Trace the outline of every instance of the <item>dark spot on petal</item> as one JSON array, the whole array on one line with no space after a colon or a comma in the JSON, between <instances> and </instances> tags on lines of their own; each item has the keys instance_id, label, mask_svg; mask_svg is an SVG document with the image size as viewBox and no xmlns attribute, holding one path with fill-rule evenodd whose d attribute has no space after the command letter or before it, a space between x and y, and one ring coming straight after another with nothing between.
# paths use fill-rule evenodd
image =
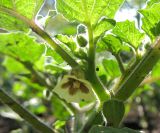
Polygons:
<instances>
[{"instance_id":1,"label":"dark spot on petal","mask_svg":"<svg viewBox=\"0 0 160 133\"><path fill-rule=\"evenodd\" d=\"M80 87L79 89L84 93L89 93L89 89L83 84L81 82Z\"/></svg>"}]
</instances>

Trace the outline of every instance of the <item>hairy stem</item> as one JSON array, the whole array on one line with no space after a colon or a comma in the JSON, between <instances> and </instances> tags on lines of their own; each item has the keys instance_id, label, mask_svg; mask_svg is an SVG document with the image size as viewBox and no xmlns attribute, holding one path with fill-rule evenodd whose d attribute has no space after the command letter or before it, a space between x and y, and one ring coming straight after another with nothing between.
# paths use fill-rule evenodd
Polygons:
<instances>
[{"instance_id":1,"label":"hairy stem","mask_svg":"<svg viewBox=\"0 0 160 133\"><path fill-rule=\"evenodd\" d=\"M32 126L33 125L34 128L43 133L55 133L55 131L49 127L49 126L45 124L41 121L34 115L32 114L18 103L18 102L9 96L5 91L0 88L0 99L3 103L7 105L18 114L25 120L29 122Z\"/></svg>"},{"instance_id":2,"label":"hairy stem","mask_svg":"<svg viewBox=\"0 0 160 133\"><path fill-rule=\"evenodd\" d=\"M121 73L124 74L125 72L125 70L121 59L119 55L120 54L113 54L115 57L118 63Z\"/></svg>"},{"instance_id":3,"label":"hairy stem","mask_svg":"<svg viewBox=\"0 0 160 133\"><path fill-rule=\"evenodd\" d=\"M91 83L94 89L94 90L98 97L101 102L103 102L109 99L110 97L109 91L107 89L106 90L104 86L98 77L96 73L95 55L96 51L95 50L96 46L94 42L93 35L92 27L90 23L87 24L88 32L89 44L88 59L88 67L87 71L88 79Z\"/></svg>"},{"instance_id":4,"label":"hairy stem","mask_svg":"<svg viewBox=\"0 0 160 133\"><path fill-rule=\"evenodd\" d=\"M36 33L41 37L59 54L70 66L74 68L78 66L79 65L66 51L51 38L48 33L47 33L37 25L34 21L29 19L15 11L11 9L1 6L0 7L0 11L9 15L11 15L21 20L25 23Z\"/></svg>"},{"instance_id":5,"label":"hairy stem","mask_svg":"<svg viewBox=\"0 0 160 133\"><path fill-rule=\"evenodd\" d=\"M134 70L131 70L129 74L127 74L123 81L119 86L116 86L119 88L116 88L117 91L115 95L115 98L120 100L123 101L127 100L130 96L140 84L146 76L152 69L154 66L158 61L160 57L160 37L157 38L157 39L150 49L142 58L139 63L137 63L133 69Z\"/></svg>"},{"instance_id":6,"label":"hairy stem","mask_svg":"<svg viewBox=\"0 0 160 133\"><path fill-rule=\"evenodd\" d=\"M87 78L90 82L92 85L95 92L99 99L102 103L110 98L110 96L109 91L105 89L104 85L102 83L99 79L99 78L96 73L95 55L96 51L96 45L94 41L93 32L93 30L92 25L90 21L90 17L88 13L86 1L84 0L82 0L82 3L83 9L85 13L85 25L87 26L88 32L89 49L88 52L88 64L87 75L86 73Z\"/></svg>"}]
</instances>

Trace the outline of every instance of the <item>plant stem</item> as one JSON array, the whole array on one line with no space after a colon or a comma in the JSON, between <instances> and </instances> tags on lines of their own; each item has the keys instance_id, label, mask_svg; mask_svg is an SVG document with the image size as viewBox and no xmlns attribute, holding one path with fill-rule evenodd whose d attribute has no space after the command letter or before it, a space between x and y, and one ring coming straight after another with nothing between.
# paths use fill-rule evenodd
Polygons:
<instances>
[{"instance_id":1,"label":"plant stem","mask_svg":"<svg viewBox=\"0 0 160 133\"><path fill-rule=\"evenodd\" d=\"M117 55L116 53L114 54L113 52L113 54L115 57L118 63L121 73L124 74L125 72L125 70L121 59L118 53Z\"/></svg>"},{"instance_id":2,"label":"plant stem","mask_svg":"<svg viewBox=\"0 0 160 133\"><path fill-rule=\"evenodd\" d=\"M135 90L140 84L149 72L151 71L154 66L158 61L160 57L160 37L158 37L154 44L152 46L149 50L142 58L139 63L138 62L130 73L125 76L128 76L124 78L123 82L116 88L117 92L116 91L115 98L122 101L123 101L127 100Z\"/></svg>"},{"instance_id":3,"label":"plant stem","mask_svg":"<svg viewBox=\"0 0 160 133\"><path fill-rule=\"evenodd\" d=\"M95 52L96 54L95 49L96 47L94 42L93 35L92 27L90 23L87 24L88 32L89 44L88 59L88 65L87 74L88 78L87 76L88 79L91 83L95 92L97 95L100 101L103 102L109 99L110 97L109 91L107 89L106 90L104 86L98 77L96 73L95 57Z\"/></svg>"},{"instance_id":4,"label":"plant stem","mask_svg":"<svg viewBox=\"0 0 160 133\"><path fill-rule=\"evenodd\" d=\"M93 88L101 103L100 105L105 101L109 99L110 97L109 91L105 89L104 85L102 83L99 79L96 73L95 57L96 49L96 45L94 41L92 25L90 21L90 17L88 13L86 1L84 0L82 0L82 3L83 9L85 13L85 25L87 26L88 32L89 49L88 52L88 66L86 76L88 80L89 80L93 87Z\"/></svg>"},{"instance_id":5,"label":"plant stem","mask_svg":"<svg viewBox=\"0 0 160 133\"><path fill-rule=\"evenodd\" d=\"M32 20L31 20L20 14L14 10L1 6L0 7L0 11L7 14L11 15L21 20L25 23L36 33L41 37L59 54L70 66L74 68L78 66L79 65L66 51L51 38L48 33L47 33L42 29Z\"/></svg>"},{"instance_id":6,"label":"plant stem","mask_svg":"<svg viewBox=\"0 0 160 133\"><path fill-rule=\"evenodd\" d=\"M0 99L3 103L7 105L18 114L24 119L30 123L32 125L33 125L34 128L43 133L55 133L55 131L49 127L49 126L45 124L41 121L34 115L32 114L18 103L18 102L9 96L5 91L0 88Z\"/></svg>"}]
</instances>

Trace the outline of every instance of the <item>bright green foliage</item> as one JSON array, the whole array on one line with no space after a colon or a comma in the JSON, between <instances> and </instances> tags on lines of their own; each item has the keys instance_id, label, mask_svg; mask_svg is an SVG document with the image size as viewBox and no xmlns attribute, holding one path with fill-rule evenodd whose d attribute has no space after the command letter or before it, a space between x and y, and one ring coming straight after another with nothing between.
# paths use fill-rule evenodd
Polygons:
<instances>
[{"instance_id":1,"label":"bright green foliage","mask_svg":"<svg viewBox=\"0 0 160 133\"><path fill-rule=\"evenodd\" d=\"M30 19L34 19L34 18L39 10L41 6L44 1L45 0L28 0L30 1L22 0L13 0L15 1L9 0L0 0L0 20L1 24L0 22L0 27L4 28L8 30L26 30L27 27L26 26L21 20L19 20L12 16L5 14L3 14L3 10L5 10L1 8L4 7L11 9L13 11L15 11L16 9L17 13L18 13L25 16L26 17Z\"/></svg>"},{"instance_id":2,"label":"bright green foliage","mask_svg":"<svg viewBox=\"0 0 160 133\"><path fill-rule=\"evenodd\" d=\"M107 76L112 78L113 79L121 75L121 74L117 61L112 59L104 59L102 63L104 67L105 71L106 69Z\"/></svg>"},{"instance_id":3,"label":"bright green foliage","mask_svg":"<svg viewBox=\"0 0 160 133\"><path fill-rule=\"evenodd\" d=\"M32 62L32 63L38 60L44 52L44 45L36 43L34 38L32 38L25 34L19 33L10 33L8 34L0 34L0 52L4 54L8 55L18 60L26 62Z\"/></svg>"},{"instance_id":4,"label":"bright green foliage","mask_svg":"<svg viewBox=\"0 0 160 133\"><path fill-rule=\"evenodd\" d=\"M72 36L70 36L70 37L65 35L59 34L55 36L57 37L56 38L61 42L67 46L71 51L75 51L76 47L77 47L75 41L74 41Z\"/></svg>"},{"instance_id":5,"label":"bright green foliage","mask_svg":"<svg viewBox=\"0 0 160 133\"><path fill-rule=\"evenodd\" d=\"M123 117L125 112L125 108L123 102L118 101L113 99L114 100L109 100L103 104L103 113L106 119L107 119L107 123L112 126L114 127L118 127Z\"/></svg>"},{"instance_id":6,"label":"bright green foliage","mask_svg":"<svg viewBox=\"0 0 160 133\"><path fill-rule=\"evenodd\" d=\"M152 41L154 41L156 38L156 36L160 35L160 15L159 11L160 7L160 0L158 3L152 4L145 9L139 11L143 16L142 20L143 24L142 27L144 31L148 34Z\"/></svg>"},{"instance_id":7,"label":"bright green foliage","mask_svg":"<svg viewBox=\"0 0 160 133\"><path fill-rule=\"evenodd\" d=\"M99 1L91 0L73 0L57 0L57 5L56 5L58 12L62 13L65 17L72 21L75 20L76 20L83 23L88 23L88 21L92 23L92 24L96 24L101 17L104 16L111 18L113 18L115 14L116 13L118 8L120 7L124 0L104 0L97 0Z\"/></svg>"},{"instance_id":8,"label":"bright green foliage","mask_svg":"<svg viewBox=\"0 0 160 133\"><path fill-rule=\"evenodd\" d=\"M65 127L66 121L62 121L58 120L54 123L55 129L59 129L63 127L64 125Z\"/></svg>"},{"instance_id":9,"label":"bright green foliage","mask_svg":"<svg viewBox=\"0 0 160 133\"><path fill-rule=\"evenodd\" d=\"M31 0L27 1L21 0L13 0L15 1L7 0L0 0L0 6L1 6L15 10L21 14L22 15L26 16L26 17L31 19L31 18L35 17L35 16L37 13L39 9L44 1L45 0Z\"/></svg>"},{"instance_id":10,"label":"bright green foliage","mask_svg":"<svg viewBox=\"0 0 160 133\"><path fill-rule=\"evenodd\" d=\"M147 2L147 4L146 8L150 8L153 4L158 3L160 2L160 0L151 0Z\"/></svg>"},{"instance_id":11,"label":"bright green foliage","mask_svg":"<svg viewBox=\"0 0 160 133\"><path fill-rule=\"evenodd\" d=\"M141 32L135 27L135 23L133 22L131 22L127 20L123 22L117 22L117 23L114 29L113 28L113 33L119 37L125 42L129 43L131 45L136 48L141 44L144 38L144 34L143 33L139 33Z\"/></svg>"},{"instance_id":12,"label":"bright green foliage","mask_svg":"<svg viewBox=\"0 0 160 133\"><path fill-rule=\"evenodd\" d=\"M3 66L5 66L8 72L16 74L23 73L29 73L29 71L23 66L25 65L23 65L19 62L13 59L14 58L6 57L3 63Z\"/></svg>"},{"instance_id":13,"label":"bright green foliage","mask_svg":"<svg viewBox=\"0 0 160 133\"><path fill-rule=\"evenodd\" d=\"M115 36L110 34L109 34L107 35L106 35L98 42L97 47L97 51L99 52L105 50L107 50L113 53L117 53L121 50L123 49L124 45L123 45L121 40Z\"/></svg>"},{"instance_id":14,"label":"bright green foliage","mask_svg":"<svg viewBox=\"0 0 160 133\"><path fill-rule=\"evenodd\" d=\"M108 128L101 126L95 126L88 132L91 133L96 133L100 132L107 133L139 133L141 132L137 131L127 128L123 128L117 129L119 128L106 127Z\"/></svg>"},{"instance_id":15,"label":"bright green foliage","mask_svg":"<svg viewBox=\"0 0 160 133\"><path fill-rule=\"evenodd\" d=\"M21 31L27 31L28 27L25 25L24 24L21 20L16 19L15 17L9 16L5 14L0 13L0 27L3 28L7 30L17 30L17 29Z\"/></svg>"},{"instance_id":16,"label":"bright green foliage","mask_svg":"<svg viewBox=\"0 0 160 133\"><path fill-rule=\"evenodd\" d=\"M160 71L160 60L154 67L152 71L152 76L155 77L159 77Z\"/></svg>"},{"instance_id":17,"label":"bright green foliage","mask_svg":"<svg viewBox=\"0 0 160 133\"><path fill-rule=\"evenodd\" d=\"M111 19L103 18L103 19L99 21L95 27L94 32L94 37L96 38L100 36L100 35L106 31L107 31L113 28L116 24L115 20Z\"/></svg>"},{"instance_id":18,"label":"bright green foliage","mask_svg":"<svg viewBox=\"0 0 160 133\"><path fill-rule=\"evenodd\" d=\"M63 57L61 57L56 53L57 52L52 49L53 48L47 47L46 54L46 56L52 57L54 61L58 64L60 64L64 62L65 61L61 58Z\"/></svg>"}]
</instances>

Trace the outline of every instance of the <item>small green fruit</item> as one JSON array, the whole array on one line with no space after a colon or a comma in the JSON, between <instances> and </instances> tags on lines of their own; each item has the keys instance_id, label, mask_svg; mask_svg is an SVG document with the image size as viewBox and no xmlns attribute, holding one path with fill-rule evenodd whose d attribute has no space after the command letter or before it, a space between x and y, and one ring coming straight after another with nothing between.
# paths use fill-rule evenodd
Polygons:
<instances>
[{"instance_id":1,"label":"small green fruit","mask_svg":"<svg viewBox=\"0 0 160 133\"><path fill-rule=\"evenodd\" d=\"M87 45L88 41L81 35L77 35L77 41L80 47L85 47Z\"/></svg>"}]
</instances>

